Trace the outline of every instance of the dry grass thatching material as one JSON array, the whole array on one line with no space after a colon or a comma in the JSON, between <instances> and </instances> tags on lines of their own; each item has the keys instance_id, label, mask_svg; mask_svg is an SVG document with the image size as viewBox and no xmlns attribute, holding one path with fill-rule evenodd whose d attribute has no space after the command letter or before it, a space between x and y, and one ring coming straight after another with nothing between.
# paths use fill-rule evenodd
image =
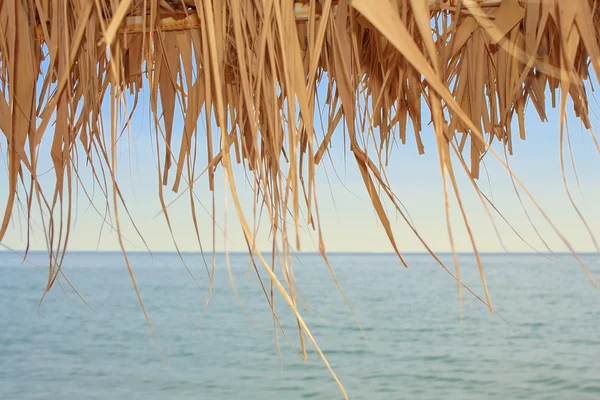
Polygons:
<instances>
[{"instance_id":1,"label":"dry grass thatching material","mask_svg":"<svg viewBox=\"0 0 600 400\"><path fill-rule=\"evenodd\" d=\"M546 120L546 94L549 88L563 120L568 97L585 126L589 128L587 85L591 72L600 77L597 1L593 0L505 0L499 1L449 0L247 0L1 0L0 7L0 129L7 139L9 197L0 228L0 241L5 235L20 191L24 191L29 221L33 201L39 204L50 254L49 289L60 273L60 264L68 243L73 189L77 182L76 156L83 154L111 204L116 228L124 205L115 176L117 138L121 134L120 113L130 114L138 105L138 92L146 86L158 136L167 149L159 167L160 180L177 192L191 192L199 175L191 166L198 153L207 159L205 171L214 190L215 170L221 165L250 251L297 316L301 339L306 336L319 349L297 310L289 264L290 243L299 248L298 232L302 208L308 224L319 233L319 250L324 254L315 189L315 168L327 152L336 127L343 126L348 146L359 168L373 204L392 245L404 263L381 201L389 201L402 211L385 178L385 161L392 143L413 134L422 153L423 104L429 109L447 200L450 186L461 205L451 154L459 155L460 167L469 174L475 187L481 159L487 152L504 162L489 146L499 140L510 152L515 134L525 140L524 108L531 101L541 119ZM237 184L232 173L232 163L242 163L250 171L278 238L272 248L283 252L285 279L281 281L255 246L254 233L236 198ZM56 186L43 188L38 179L38 149L43 138L50 139ZM184 121L182 143L172 143L174 113L181 112ZM111 127L103 127L100 104L110 101ZM195 148L195 136L206 135L207 149ZM322 100L328 112L318 122L315 113ZM317 96L317 85L327 85L324 99ZM204 126L198 122L201 113L212 117ZM375 143L377 151L369 153L365 142ZM296 232L286 231L290 219ZM484 302L492 309L489 294Z\"/></svg>"}]
</instances>

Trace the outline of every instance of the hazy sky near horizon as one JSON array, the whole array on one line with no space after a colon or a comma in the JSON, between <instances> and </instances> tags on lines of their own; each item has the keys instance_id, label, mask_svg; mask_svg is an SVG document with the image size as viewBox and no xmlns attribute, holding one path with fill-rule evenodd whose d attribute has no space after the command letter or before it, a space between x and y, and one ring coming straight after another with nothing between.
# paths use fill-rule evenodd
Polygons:
<instances>
[{"instance_id":1,"label":"hazy sky near horizon","mask_svg":"<svg viewBox=\"0 0 600 400\"><path fill-rule=\"evenodd\" d=\"M168 209L175 234L171 236L158 200L158 184L155 137L150 127L147 110L145 114L138 112L119 150L119 182L132 218L150 249L154 251L174 251L174 238L181 251L198 251L200 247L192 224L189 196L185 196ZM331 158L317 168L317 189L319 196L319 208L326 249L330 251L388 252L393 250L375 213L355 162L339 128L335 133ZM595 247L588 231L570 203L562 179L559 154L558 110L548 109L549 122L541 123L531 104L526 125L528 138L523 142L514 130L514 155L509 158L512 167L559 230L578 251L593 251ZM407 144L394 149L387 171L393 190L403 204L422 237L435 251L450 251L444 206L442 183L433 131L424 117L423 138L426 154L418 156L411 128L407 135ZM481 173L480 186L510 223L512 228L496 213L493 218L501 240L459 163L454 163L462 196L479 251L545 251L544 245L529 222L513 189L508 173L492 155L487 155ZM600 156L589 132L581 129L579 120L569 110L569 129L579 182L575 179L565 143L565 167L571 192L593 233L600 237ZM104 202L99 189L92 186L88 168L80 161L82 178L98 209L91 208L85 193L79 188L75 199L75 223L69 238L69 250L119 250L117 235L108 224L103 224ZM215 206L217 226L214 243L217 250L243 251L247 249L230 196L223 194L223 176L220 167L216 174ZM213 248L213 229L210 213L211 199L206 178L201 178L195 188L200 240L205 251ZM520 191L527 211L546 244L554 251L566 251L567 247L526 197L525 192ZM419 240L388 204L387 208L399 249L408 252L425 250ZM23 212L14 214L11 224L2 246L17 250L25 248L27 241ZM451 219L457 251L472 251L472 247L455 200L451 205ZM145 250L145 246L121 206L119 216L128 250ZM253 196L241 166L236 166L236 179L241 198L251 224ZM301 237L302 251L317 251L317 233L304 228ZM39 225L33 226L30 249L46 249L43 231ZM258 242L261 249L270 250L269 226L263 220ZM5 171L0 177L0 207L3 212L7 197L7 175ZM174 143L179 143L182 121L176 121ZM6 172L6 142L3 140L1 161ZM173 199L170 179L170 185L164 188L166 198ZM48 181L52 178L51 164L48 158ZM39 211L35 212L34 223L40 224ZM50 146L48 135L43 146ZM502 146L496 146L497 151L502 152ZM206 156L203 149L198 156Z\"/></svg>"}]
</instances>

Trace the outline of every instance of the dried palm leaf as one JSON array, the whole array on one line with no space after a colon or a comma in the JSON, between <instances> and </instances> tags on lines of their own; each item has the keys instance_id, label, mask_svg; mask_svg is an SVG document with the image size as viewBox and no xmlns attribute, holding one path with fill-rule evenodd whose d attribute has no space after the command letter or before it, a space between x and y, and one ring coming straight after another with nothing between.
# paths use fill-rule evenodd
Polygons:
<instances>
[{"instance_id":1,"label":"dried palm leaf","mask_svg":"<svg viewBox=\"0 0 600 400\"><path fill-rule=\"evenodd\" d=\"M331 369L299 312L291 265L291 248L300 249L300 229L303 219L319 233L319 251L325 257L318 212L315 179L317 167L330 147L333 135L343 131L379 218L396 253L404 263L383 203L389 200L416 233L387 182L383 160L396 138L405 143L408 124L412 125L420 154L424 151L421 138L425 105L429 110L437 145L446 202L450 185L458 200L480 269L488 307L493 310L477 248L457 186L452 155L456 154L476 189L481 159L489 153L506 166L514 183L534 199L490 144L498 140L511 153L516 120L520 139L525 139L525 105L531 101L541 120L546 120L546 93L550 91L554 107L560 88L560 118L565 121L567 98L586 127L590 127L587 88L592 76L600 76L599 10L594 0L429 0L246 0L16 0L0 1L0 128L8 144L8 199L0 227L0 241L5 237L21 189L25 194L29 222L34 201L39 205L50 258L47 291L57 279L69 240L73 189L80 183L76 152L82 151L94 178L111 203L114 223L119 232L122 209L127 212L116 175L118 138L129 121L120 121L121 115L132 116L142 89L148 90L157 137L164 150L158 173L161 184L188 196L194 208L194 183L206 173L213 191L216 169L221 167L252 257L269 277L272 294L265 293L273 311L273 287L282 295L297 319L304 354L304 337L308 338ZM256 224L252 228L237 196L238 186L232 171L234 163L243 163L252 176L255 194L271 220L274 253L282 255L267 261L256 246ZM48 136L52 143L50 154L56 181L52 187L41 184L39 166L41 141ZM177 113L183 118L182 143L172 143ZM201 174L195 173L195 160L199 151L206 153L207 163ZM324 132L315 117L317 105L325 100ZM103 104L110 104L110 128L103 128ZM206 150L196 147L198 135L206 135ZM168 207L160 190L159 196L170 227ZM274 271L277 259L284 269L283 279ZM326 87L326 98L319 98L318 87ZM463 287L456 261L458 287ZM377 156L368 151L375 144Z\"/></svg>"}]
</instances>

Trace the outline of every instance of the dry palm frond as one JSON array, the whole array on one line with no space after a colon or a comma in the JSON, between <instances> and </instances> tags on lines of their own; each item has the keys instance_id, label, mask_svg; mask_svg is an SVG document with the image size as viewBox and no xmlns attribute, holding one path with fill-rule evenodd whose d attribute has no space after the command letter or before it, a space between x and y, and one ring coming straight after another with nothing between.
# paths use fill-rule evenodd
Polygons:
<instances>
[{"instance_id":1,"label":"dry palm frond","mask_svg":"<svg viewBox=\"0 0 600 400\"><path fill-rule=\"evenodd\" d=\"M532 102L541 120L546 120L546 94L549 89L555 107L559 88L561 121L565 120L567 97L586 127L590 128L586 83L591 75L600 76L600 51L597 3L592 0L476 0L303 0L7 0L0 3L0 129L7 139L9 196L0 227L0 242L7 230L22 182L30 220L33 201L39 203L50 259L48 290L58 276L69 238L73 189L79 180L77 156L79 150L112 205L114 223L119 231L119 210L126 209L116 178L116 147L123 125L118 118L134 113L141 89L147 87L157 135L165 150L157 173L162 184L181 194L189 191L193 208L193 184L200 178L193 167L198 154L206 153L209 190L214 190L216 169L221 167L251 254L293 311L301 333L320 351L296 307L290 249L300 249L299 231L303 219L319 233L319 251L326 255L319 222L315 180L316 166L322 161L341 125L374 207L396 253L404 263L382 202L389 201L405 216L386 179L382 160L397 139L405 143L408 125L412 125L420 153L424 151L421 139L423 106L430 109L447 203L451 186L469 227L456 182L452 154L456 152L475 185L482 157L489 152L508 168L490 144L499 140L511 153L515 120L520 138L525 139L525 105ZM268 263L255 245L256 229L248 222L237 197L238 185L231 170L233 163L242 163L252 175L255 192L271 222L274 250L280 250L284 281L275 272L276 256ZM38 165L40 143L49 136L56 185L50 189L40 184ZM173 143L176 111L183 117L182 143ZM325 100L324 132L314 117L318 102ZM104 129L102 115L104 102L110 103L110 128ZM206 135L206 149L197 149L197 135ZM326 86L326 98L318 99L317 87ZM475 236L468 230L480 268ZM168 211L161 190L160 197L169 226ZM493 310L487 287L485 303ZM377 158L367 151L375 143ZM514 183L525 189L509 168ZM273 310L273 295L264 290Z\"/></svg>"}]
</instances>

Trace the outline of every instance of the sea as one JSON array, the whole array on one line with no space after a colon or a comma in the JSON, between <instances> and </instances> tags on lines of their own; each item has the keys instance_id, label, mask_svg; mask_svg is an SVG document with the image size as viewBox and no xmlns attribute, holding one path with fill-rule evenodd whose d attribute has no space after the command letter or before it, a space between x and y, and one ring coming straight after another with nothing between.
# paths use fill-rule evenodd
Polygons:
<instances>
[{"instance_id":1,"label":"sea","mask_svg":"<svg viewBox=\"0 0 600 400\"><path fill-rule=\"evenodd\" d=\"M138 300L122 253L67 252L60 279L42 299L48 276L48 259L46 253L30 253L26 261L16 253L0 252L0 399L282 399L343 399L343 393L306 334L302 334L308 360L304 361L297 320L275 286L271 295L271 283L263 264L253 265L247 253L216 254L209 302L210 274L213 268L211 254L201 254L129 253L129 258L143 304L152 327L151 331ZM572 254L482 254L482 261L494 313L483 302L486 298L475 256L466 253L459 256L462 281L473 291L464 290L460 301L457 281L428 254L406 254L407 269L394 254L329 254L328 261L336 277L318 254L300 254L292 257L295 301L306 325L351 399L600 399L600 293ZM593 276L600 280L600 256L585 254L580 257ZM456 270L451 254L439 257L450 273ZM276 272L282 279L286 268L276 264ZM279 317L274 320L270 303Z\"/></svg>"}]
</instances>

